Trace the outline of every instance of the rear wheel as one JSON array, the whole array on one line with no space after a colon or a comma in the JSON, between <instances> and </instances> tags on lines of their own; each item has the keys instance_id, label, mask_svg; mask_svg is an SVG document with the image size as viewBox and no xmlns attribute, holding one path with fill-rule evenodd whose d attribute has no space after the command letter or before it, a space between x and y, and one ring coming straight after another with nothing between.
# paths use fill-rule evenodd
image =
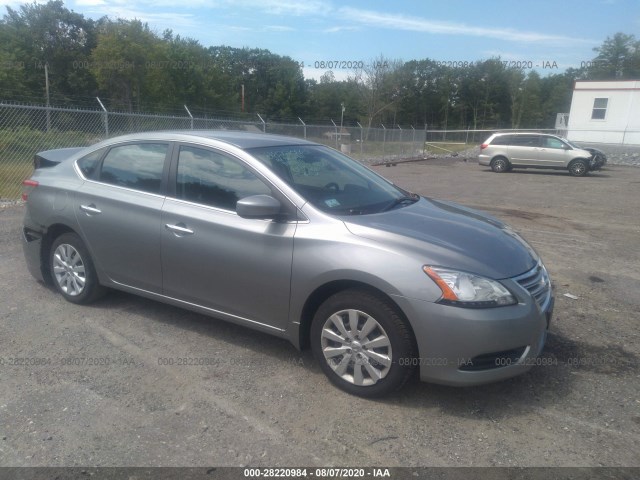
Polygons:
<instances>
[{"instance_id":1,"label":"rear wheel","mask_svg":"<svg viewBox=\"0 0 640 480\"><path fill-rule=\"evenodd\" d=\"M74 233L65 233L54 241L50 251L49 266L54 285L65 299L73 303L82 304L89 303L103 294L107 290L99 284L93 263L87 250L79 236Z\"/></svg>"},{"instance_id":2,"label":"rear wheel","mask_svg":"<svg viewBox=\"0 0 640 480\"><path fill-rule=\"evenodd\" d=\"M574 160L568 167L569 171L572 176L578 176L576 177L585 176L588 171L588 167L586 161L582 160Z\"/></svg>"},{"instance_id":3,"label":"rear wheel","mask_svg":"<svg viewBox=\"0 0 640 480\"><path fill-rule=\"evenodd\" d=\"M385 395L402 387L411 376L415 368L416 347L412 331L395 306L389 302L363 290L347 290L333 295L322 304L314 316L311 328L311 344L314 355L324 372L332 383L348 393L369 398Z\"/></svg>"},{"instance_id":4,"label":"rear wheel","mask_svg":"<svg viewBox=\"0 0 640 480\"><path fill-rule=\"evenodd\" d=\"M507 159L503 157L496 157L498 158L494 158L491 162L491 166L492 170L496 173L502 173L510 170L511 166Z\"/></svg>"}]
</instances>

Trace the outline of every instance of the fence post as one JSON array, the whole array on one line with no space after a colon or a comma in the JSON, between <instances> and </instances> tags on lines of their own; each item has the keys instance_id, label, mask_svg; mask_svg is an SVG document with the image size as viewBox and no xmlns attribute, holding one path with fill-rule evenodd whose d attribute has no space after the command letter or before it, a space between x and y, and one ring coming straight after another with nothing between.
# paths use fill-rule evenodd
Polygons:
<instances>
[{"instance_id":1,"label":"fence post","mask_svg":"<svg viewBox=\"0 0 640 480\"><path fill-rule=\"evenodd\" d=\"M51 129L50 106L50 96L49 87L48 66L48 62L46 62L44 66L45 72L45 77L46 99L46 125L47 133L49 133Z\"/></svg>"},{"instance_id":2,"label":"fence post","mask_svg":"<svg viewBox=\"0 0 640 480\"><path fill-rule=\"evenodd\" d=\"M403 131L400 126L399 123L397 126L399 130L399 138L401 151L401 155L404 155L403 136Z\"/></svg>"},{"instance_id":3,"label":"fence post","mask_svg":"<svg viewBox=\"0 0 640 480\"><path fill-rule=\"evenodd\" d=\"M334 121L331 119L332 124L334 125L335 135L335 141L336 149L338 149L338 128Z\"/></svg>"},{"instance_id":4,"label":"fence post","mask_svg":"<svg viewBox=\"0 0 640 480\"><path fill-rule=\"evenodd\" d=\"M415 145L415 141L416 131L412 124L411 126L412 130L412 143L411 154L414 155L415 155L416 150Z\"/></svg>"},{"instance_id":5,"label":"fence post","mask_svg":"<svg viewBox=\"0 0 640 480\"><path fill-rule=\"evenodd\" d=\"M363 130L364 130L362 126L359 122L356 122L360 129L360 144L361 156L363 153Z\"/></svg>"},{"instance_id":6,"label":"fence post","mask_svg":"<svg viewBox=\"0 0 640 480\"><path fill-rule=\"evenodd\" d=\"M266 133L266 123L262 117L261 117L259 113L255 114L257 115L262 123L263 127L263 133Z\"/></svg>"},{"instance_id":7,"label":"fence post","mask_svg":"<svg viewBox=\"0 0 640 480\"><path fill-rule=\"evenodd\" d=\"M96 97L97 100L101 107L104 112L104 118L105 134L105 138L109 138L108 116L108 112L99 98L100 97Z\"/></svg>"},{"instance_id":8,"label":"fence post","mask_svg":"<svg viewBox=\"0 0 640 480\"><path fill-rule=\"evenodd\" d=\"M381 125L383 129L383 143L382 156L383 161L385 156L386 137L386 128L382 123Z\"/></svg>"},{"instance_id":9,"label":"fence post","mask_svg":"<svg viewBox=\"0 0 640 480\"><path fill-rule=\"evenodd\" d=\"M303 125L304 139L307 139L307 134L306 125L304 121L299 117L298 118L298 119L301 123Z\"/></svg>"},{"instance_id":10,"label":"fence post","mask_svg":"<svg viewBox=\"0 0 640 480\"><path fill-rule=\"evenodd\" d=\"M426 153L428 137L428 125L429 124L425 123L424 130L425 135L424 136L424 140L422 143L422 149L423 157L427 158L426 157Z\"/></svg>"},{"instance_id":11,"label":"fence post","mask_svg":"<svg viewBox=\"0 0 640 480\"><path fill-rule=\"evenodd\" d=\"M194 120L192 115L186 105L183 105L188 114L190 118L190 125L192 131L194 128Z\"/></svg>"}]
</instances>

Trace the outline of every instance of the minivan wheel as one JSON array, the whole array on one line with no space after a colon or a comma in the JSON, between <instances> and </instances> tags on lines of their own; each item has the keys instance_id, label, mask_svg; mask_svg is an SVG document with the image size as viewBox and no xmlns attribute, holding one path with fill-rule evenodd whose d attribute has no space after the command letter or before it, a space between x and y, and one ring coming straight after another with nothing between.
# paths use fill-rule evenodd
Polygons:
<instances>
[{"instance_id":1,"label":"minivan wheel","mask_svg":"<svg viewBox=\"0 0 640 480\"><path fill-rule=\"evenodd\" d=\"M54 241L50 251L49 264L52 279L55 286L65 299L73 303L82 304L89 303L105 293L105 288L99 285L96 272L89 254L80 237L74 233L65 233Z\"/></svg>"},{"instance_id":2,"label":"minivan wheel","mask_svg":"<svg viewBox=\"0 0 640 480\"><path fill-rule=\"evenodd\" d=\"M311 345L314 356L324 372L332 383L348 393L369 398L385 395L402 387L411 376L415 369L416 346L412 331L395 306L373 294L362 290L346 290L330 297L320 306L313 319L311 329Z\"/></svg>"},{"instance_id":3,"label":"minivan wheel","mask_svg":"<svg viewBox=\"0 0 640 480\"><path fill-rule=\"evenodd\" d=\"M503 157L499 157L492 160L491 165L492 170L496 173L502 173L510 170L510 166L508 161L504 158Z\"/></svg>"},{"instance_id":4,"label":"minivan wheel","mask_svg":"<svg viewBox=\"0 0 640 480\"><path fill-rule=\"evenodd\" d=\"M572 176L576 176L578 177L586 175L588 171L588 167L586 162L582 160L574 160L569 166L569 171Z\"/></svg>"}]
</instances>

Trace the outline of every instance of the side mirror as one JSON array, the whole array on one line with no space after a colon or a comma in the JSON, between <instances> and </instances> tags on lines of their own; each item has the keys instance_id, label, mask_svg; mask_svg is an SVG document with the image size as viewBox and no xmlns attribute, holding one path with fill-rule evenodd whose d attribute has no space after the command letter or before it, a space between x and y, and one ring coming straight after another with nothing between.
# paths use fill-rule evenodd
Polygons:
<instances>
[{"instance_id":1,"label":"side mirror","mask_svg":"<svg viewBox=\"0 0 640 480\"><path fill-rule=\"evenodd\" d=\"M240 217L250 219L273 219L280 215L282 210L282 206L280 202L274 198L268 195L255 195L243 198L237 201L236 206L236 212Z\"/></svg>"}]
</instances>

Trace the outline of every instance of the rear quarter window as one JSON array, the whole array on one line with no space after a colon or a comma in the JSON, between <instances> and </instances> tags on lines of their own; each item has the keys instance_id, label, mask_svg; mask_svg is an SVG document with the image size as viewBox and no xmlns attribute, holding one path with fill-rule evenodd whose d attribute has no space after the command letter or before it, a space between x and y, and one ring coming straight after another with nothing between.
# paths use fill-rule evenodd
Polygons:
<instances>
[{"instance_id":1,"label":"rear quarter window","mask_svg":"<svg viewBox=\"0 0 640 480\"><path fill-rule=\"evenodd\" d=\"M508 145L510 137L508 136L498 136L493 139L490 143L492 145Z\"/></svg>"},{"instance_id":2,"label":"rear quarter window","mask_svg":"<svg viewBox=\"0 0 640 480\"><path fill-rule=\"evenodd\" d=\"M107 148L103 148L95 151L83 157L77 161L78 168L79 168L85 178L91 179L95 178L99 165L99 163Z\"/></svg>"}]
</instances>

